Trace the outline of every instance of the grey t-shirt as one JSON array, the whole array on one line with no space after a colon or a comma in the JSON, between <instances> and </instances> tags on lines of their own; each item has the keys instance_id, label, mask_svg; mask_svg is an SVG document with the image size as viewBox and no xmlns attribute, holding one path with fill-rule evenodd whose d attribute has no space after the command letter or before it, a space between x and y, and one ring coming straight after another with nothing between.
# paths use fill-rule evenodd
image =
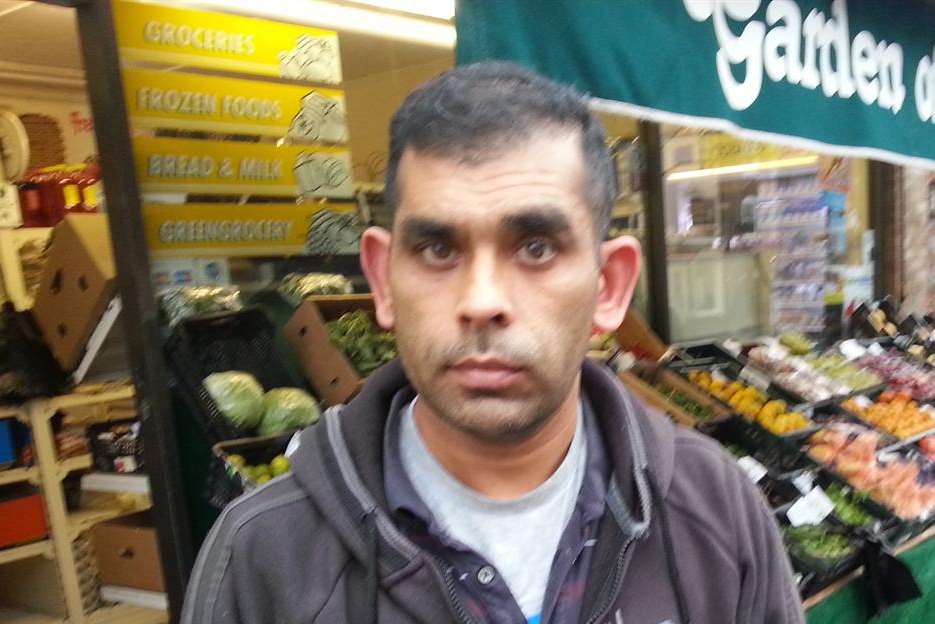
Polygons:
<instances>
[{"instance_id":1,"label":"grey t-shirt","mask_svg":"<svg viewBox=\"0 0 935 624\"><path fill-rule=\"evenodd\" d=\"M575 507L586 469L587 446L582 413L580 407L575 434L565 458L553 474L533 491L513 500L495 500L487 498L460 482L441 465L426 447L413 416L416 398L401 414L399 445L403 467L417 493L432 512L436 522L448 536L472 549L492 564L503 578L527 619L535 623L541 611L554 556L564 530Z\"/></svg>"}]
</instances>

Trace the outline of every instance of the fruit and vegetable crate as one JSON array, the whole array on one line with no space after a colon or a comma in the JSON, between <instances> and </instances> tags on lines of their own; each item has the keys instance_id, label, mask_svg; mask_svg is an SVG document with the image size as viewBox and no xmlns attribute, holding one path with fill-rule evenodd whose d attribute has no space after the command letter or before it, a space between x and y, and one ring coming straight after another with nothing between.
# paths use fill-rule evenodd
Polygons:
<instances>
[{"instance_id":1,"label":"fruit and vegetable crate","mask_svg":"<svg viewBox=\"0 0 935 624\"><path fill-rule=\"evenodd\" d=\"M850 532L827 521L814 525L790 526L782 515L777 514L784 542L794 570L798 573L798 586L803 599L813 595L843 576L857 569L861 564L861 552L866 542Z\"/></svg>"},{"instance_id":2,"label":"fruit and vegetable crate","mask_svg":"<svg viewBox=\"0 0 935 624\"><path fill-rule=\"evenodd\" d=\"M935 406L913 400L911 396L905 393L878 389L871 392L858 393L840 401L840 408L858 422L879 432L885 439L887 448L896 448L910 444L935 433Z\"/></svg>"},{"instance_id":3,"label":"fruit and vegetable crate","mask_svg":"<svg viewBox=\"0 0 935 624\"><path fill-rule=\"evenodd\" d=\"M224 417L204 386L203 380L211 374L235 370L252 374L264 388L302 387L306 384L286 366L287 359L277 346L274 327L261 309L247 308L243 310L187 319L179 322L166 342L165 351L168 366L183 398L199 420L199 424L210 443L249 437L252 432L235 425Z\"/></svg>"},{"instance_id":4,"label":"fruit and vegetable crate","mask_svg":"<svg viewBox=\"0 0 935 624\"><path fill-rule=\"evenodd\" d=\"M213 505L222 508L240 495L261 485L272 478L290 471L291 466L285 455L289 444L295 433L291 433L226 441L215 444L212 449L214 456L208 481L208 498Z\"/></svg>"},{"instance_id":5,"label":"fruit and vegetable crate","mask_svg":"<svg viewBox=\"0 0 935 624\"><path fill-rule=\"evenodd\" d=\"M739 363L743 365L747 363L727 349L719 341L697 341L693 342L681 343L674 345L672 350L676 359L686 364L699 365L732 364Z\"/></svg>"},{"instance_id":6,"label":"fruit and vegetable crate","mask_svg":"<svg viewBox=\"0 0 935 624\"><path fill-rule=\"evenodd\" d=\"M710 366L699 366L671 363L670 367L696 386L718 400L729 409L758 424L775 436L801 436L814 429L814 425L798 406L804 403L801 399L770 383L769 378L751 367L742 367L738 364L725 364Z\"/></svg>"},{"instance_id":7,"label":"fruit and vegetable crate","mask_svg":"<svg viewBox=\"0 0 935 624\"><path fill-rule=\"evenodd\" d=\"M738 415L732 415L726 419L699 425L699 431L716 440L738 459L747 456L752 457L768 469L771 476L777 478L792 472L815 466L800 446L793 441L773 435L755 423L749 421Z\"/></svg>"},{"instance_id":8,"label":"fruit and vegetable crate","mask_svg":"<svg viewBox=\"0 0 935 624\"><path fill-rule=\"evenodd\" d=\"M722 420L730 416L731 412L717 401L704 393L677 374L650 362L642 361L636 363L631 371L620 373L619 378L632 392L651 405L663 411L675 421L690 427L695 427L701 423Z\"/></svg>"}]
</instances>

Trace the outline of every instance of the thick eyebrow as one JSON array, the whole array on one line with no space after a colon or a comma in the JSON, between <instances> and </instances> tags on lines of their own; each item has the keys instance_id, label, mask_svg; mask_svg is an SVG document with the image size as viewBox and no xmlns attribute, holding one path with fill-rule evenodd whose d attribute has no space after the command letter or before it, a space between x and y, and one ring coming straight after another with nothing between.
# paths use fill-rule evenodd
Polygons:
<instances>
[{"instance_id":1,"label":"thick eyebrow","mask_svg":"<svg viewBox=\"0 0 935 624\"><path fill-rule=\"evenodd\" d=\"M559 209L548 207L526 209L503 218L503 225L515 238L525 238L539 236L554 238L566 237L572 229L569 219Z\"/></svg>"},{"instance_id":2,"label":"thick eyebrow","mask_svg":"<svg viewBox=\"0 0 935 624\"><path fill-rule=\"evenodd\" d=\"M442 241L453 241L456 237L455 227L450 224L422 217L407 217L399 225L400 236L404 246L408 247L427 240Z\"/></svg>"}]
</instances>

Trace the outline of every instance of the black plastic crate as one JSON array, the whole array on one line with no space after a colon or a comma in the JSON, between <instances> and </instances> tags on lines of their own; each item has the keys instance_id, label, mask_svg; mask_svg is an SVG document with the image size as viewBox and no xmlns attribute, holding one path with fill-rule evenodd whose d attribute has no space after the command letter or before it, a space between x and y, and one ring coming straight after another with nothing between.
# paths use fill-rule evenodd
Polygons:
<instances>
[{"instance_id":1,"label":"black plastic crate","mask_svg":"<svg viewBox=\"0 0 935 624\"><path fill-rule=\"evenodd\" d=\"M88 429L88 440L96 470L103 472L116 473L136 473L144 471L145 465L143 450L143 442L140 422L135 419L125 419L91 425Z\"/></svg>"},{"instance_id":2,"label":"black plastic crate","mask_svg":"<svg viewBox=\"0 0 935 624\"><path fill-rule=\"evenodd\" d=\"M256 487L256 483L249 478L227 459L231 455L241 455L248 465L268 463L276 456L284 454L295 432L272 436L248 438L217 443L212 448L213 455L207 486L208 501L220 509L245 492Z\"/></svg>"},{"instance_id":3,"label":"black plastic crate","mask_svg":"<svg viewBox=\"0 0 935 624\"><path fill-rule=\"evenodd\" d=\"M818 525L832 533L843 535L852 546L851 554L836 558L825 558L812 556L798 548L785 532L788 527L784 514L777 514L780 525L784 528L783 539L794 570L800 575L799 590L804 599L817 593L837 580L859 568L862 560L862 551L866 542L861 538L854 535L846 529L835 526L827 521Z\"/></svg>"},{"instance_id":4,"label":"black plastic crate","mask_svg":"<svg viewBox=\"0 0 935 624\"><path fill-rule=\"evenodd\" d=\"M790 440L776 436L758 425L749 421L738 415L734 415L724 420L700 424L698 430L713 438L726 447L735 447L743 450L770 470L772 477L815 466L798 444Z\"/></svg>"},{"instance_id":5,"label":"black plastic crate","mask_svg":"<svg viewBox=\"0 0 935 624\"><path fill-rule=\"evenodd\" d=\"M210 374L234 370L251 373L266 390L281 387L308 388L299 375L286 364L287 359L278 347L275 328L263 311L257 308L248 308L240 311L187 319L179 322L164 346L167 362L182 396L199 418L200 424L210 444L227 440L251 437L254 431L234 426L225 419L204 387L203 380Z\"/></svg>"}]
</instances>

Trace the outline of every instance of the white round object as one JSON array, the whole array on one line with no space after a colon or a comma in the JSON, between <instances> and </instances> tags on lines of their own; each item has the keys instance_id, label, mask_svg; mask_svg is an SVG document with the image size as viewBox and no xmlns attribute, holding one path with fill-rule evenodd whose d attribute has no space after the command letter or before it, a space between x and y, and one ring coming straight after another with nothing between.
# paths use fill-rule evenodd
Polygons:
<instances>
[{"instance_id":1,"label":"white round object","mask_svg":"<svg viewBox=\"0 0 935 624\"><path fill-rule=\"evenodd\" d=\"M30 154L28 133L18 116L9 110L0 110L0 179L15 180L24 174L28 167Z\"/></svg>"}]
</instances>

